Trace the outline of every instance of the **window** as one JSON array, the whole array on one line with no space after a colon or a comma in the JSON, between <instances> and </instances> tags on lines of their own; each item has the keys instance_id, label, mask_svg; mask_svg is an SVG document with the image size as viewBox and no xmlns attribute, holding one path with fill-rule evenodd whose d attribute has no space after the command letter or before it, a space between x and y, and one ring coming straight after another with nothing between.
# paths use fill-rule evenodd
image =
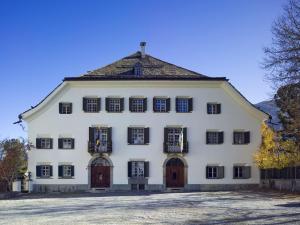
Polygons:
<instances>
[{"instance_id":1,"label":"window","mask_svg":"<svg viewBox=\"0 0 300 225\"><path fill-rule=\"evenodd\" d=\"M223 132L217 131L209 131L207 132L206 133L206 144L222 144L223 142Z\"/></svg>"},{"instance_id":2,"label":"window","mask_svg":"<svg viewBox=\"0 0 300 225\"><path fill-rule=\"evenodd\" d=\"M250 142L250 132L248 131L249 132L239 131L234 131L233 136L233 144L249 144Z\"/></svg>"},{"instance_id":3,"label":"window","mask_svg":"<svg viewBox=\"0 0 300 225\"><path fill-rule=\"evenodd\" d=\"M164 129L164 152L168 153L169 152L182 152L187 153L188 151L187 132L187 128L175 127L167 127L165 128Z\"/></svg>"},{"instance_id":4,"label":"window","mask_svg":"<svg viewBox=\"0 0 300 225\"><path fill-rule=\"evenodd\" d=\"M100 111L101 99L99 98L83 98L83 111L86 112L92 112L90 113L98 112Z\"/></svg>"},{"instance_id":5,"label":"window","mask_svg":"<svg viewBox=\"0 0 300 225\"><path fill-rule=\"evenodd\" d=\"M183 140L182 141L183 136L182 129L180 128L168 128L168 137L167 142L168 140L169 145L175 146L179 146L180 144Z\"/></svg>"},{"instance_id":6,"label":"window","mask_svg":"<svg viewBox=\"0 0 300 225\"><path fill-rule=\"evenodd\" d=\"M251 167L249 166L234 166L233 169L233 178L236 179L247 179L251 177Z\"/></svg>"},{"instance_id":7,"label":"window","mask_svg":"<svg viewBox=\"0 0 300 225\"><path fill-rule=\"evenodd\" d=\"M220 114L221 112L221 104L215 103L207 103L207 114Z\"/></svg>"},{"instance_id":8,"label":"window","mask_svg":"<svg viewBox=\"0 0 300 225\"><path fill-rule=\"evenodd\" d=\"M144 128L134 128L130 131L132 131L132 142L130 143L137 144L144 144Z\"/></svg>"},{"instance_id":9,"label":"window","mask_svg":"<svg viewBox=\"0 0 300 225\"><path fill-rule=\"evenodd\" d=\"M213 178L217 178L217 167L208 167L207 170L208 170L207 174L208 176L206 177L212 179Z\"/></svg>"},{"instance_id":10,"label":"window","mask_svg":"<svg viewBox=\"0 0 300 225\"><path fill-rule=\"evenodd\" d=\"M112 150L112 137L111 139L112 132L112 128L110 127L90 127L89 130L89 144L88 151L91 153L100 152L111 152Z\"/></svg>"},{"instance_id":11,"label":"window","mask_svg":"<svg viewBox=\"0 0 300 225\"><path fill-rule=\"evenodd\" d=\"M49 177L50 175L50 166L41 166L41 176L44 177Z\"/></svg>"},{"instance_id":12,"label":"window","mask_svg":"<svg viewBox=\"0 0 300 225\"><path fill-rule=\"evenodd\" d=\"M52 176L52 166L50 165L40 165L36 166L36 177L44 178L48 178Z\"/></svg>"},{"instance_id":13,"label":"window","mask_svg":"<svg viewBox=\"0 0 300 225\"><path fill-rule=\"evenodd\" d=\"M149 142L149 128L139 127L129 127L128 130L128 144L132 144L139 145L148 144Z\"/></svg>"},{"instance_id":14,"label":"window","mask_svg":"<svg viewBox=\"0 0 300 225\"><path fill-rule=\"evenodd\" d=\"M74 177L74 166L72 165L59 165L58 168L58 177L63 178L70 178Z\"/></svg>"},{"instance_id":15,"label":"window","mask_svg":"<svg viewBox=\"0 0 300 225\"><path fill-rule=\"evenodd\" d=\"M153 101L153 111L156 112L169 112L170 110L170 99L168 98L154 98Z\"/></svg>"},{"instance_id":16,"label":"window","mask_svg":"<svg viewBox=\"0 0 300 225\"><path fill-rule=\"evenodd\" d=\"M36 141L36 148L39 149L52 149L53 145L52 143L53 143L52 139L50 138L37 138Z\"/></svg>"},{"instance_id":17,"label":"window","mask_svg":"<svg viewBox=\"0 0 300 225\"><path fill-rule=\"evenodd\" d=\"M74 139L72 138L59 138L58 141L58 148L61 149L74 149Z\"/></svg>"},{"instance_id":18,"label":"window","mask_svg":"<svg viewBox=\"0 0 300 225\"><path fill-rule=\"evenodd\" d=\"M72 112L72 103L59 103L59 113L62 114L71 114Z\"/></svg>"},{"instance_id":19,"label":"window","mask_svg":"<svg viewBox=\"0 0 300 225\"><path fill-rule=\"evenodd\" d=\"M144 177L144 162L140 162L134 161L132 163L132 177L137 177L135 178Z\"/></svg>"},{"instance_id":20,"label":"window","mask_svg":"<svg viewBox=\"0 0 300 225\"><path fill-rule=\"evenodd\" d=\"M140 63L136 63L134 67L134 74L135 76L139 76L143 75L143 68L141 64Z\"/></svg>"},{"instance_id":21,"label":"window","mask_svg":"<svg viewBox=\"0 0 300 225\"><path fill-rule=\"evenodd\" d=\"M191 112L192 110L192 98L176 98L176 112L182 113L187 112Z\"/></svg>"},{"instance_id":22,"label":"window","mask_svg":"<svg viewBox=\"0 0 300 225\"><path fill-rule=\"evenodd\" d=\"M129 101L129 105L130 103L129 107L131 112L145 112L147 107L147 99L145 98L130 98Z\"/></svg>"},{"instance_id":23,"label":"window","mask_svg":"<svg viewBox=\"0 0 300 225\"><path fill-rule=\"evenodd\" d=\"M106 111L109 112L122 112L124 107L123 104L124 106L124 99L122 98L106 98Z\"/></svg>"},{"instance_id":24,"label":"window","mask_svg":"<svg viewBox=\"0 0 300 225\"><path fill-rule=\"evenodd\" d=\"M207 166L206 169L206 178L209 179L220 179L224 178L224 166Z\"/></svg>"}]
</instances>

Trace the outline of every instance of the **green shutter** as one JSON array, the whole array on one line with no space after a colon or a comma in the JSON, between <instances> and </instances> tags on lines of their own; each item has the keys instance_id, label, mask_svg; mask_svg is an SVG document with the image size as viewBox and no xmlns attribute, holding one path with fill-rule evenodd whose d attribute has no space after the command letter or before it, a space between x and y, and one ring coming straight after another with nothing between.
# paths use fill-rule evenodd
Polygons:
<instances>
[{"instance_id":1,"label":"green shutter","mask_svg":"<svg viewBox=\"0 0 300 225\"><path fill-rule=\"evenodd\" d=\"M74 172L74 165L71 165L71 175L73 178L75 173Z\"/></svg>"},{"instance_id":2,"label":"green shutter","mask_svg":"<svg viewBox=\"0 0 300 225\"><path fill-rule=\"evenodd\" d=\"M73 137L71 140L71 148L74 149L75 147L75 139Z\"/></svg>"},{"instance_id":3,"label":"green shutter","mask_svg":"<svg viewBox=\"0 0 300 225\"><path fill-rule=\"evenodd\" d=\"M217 104L217 114L221 114L221 104Z\"/></svg>"},{"instance_id":4,"label":"green shutter","mask_svg":"<svg viewBox=\"0 0 300 225\"><path fill-rule=\"evenodd\" d=\"M155 105L156 107L156 99L157 98L153 97L153 103L152 101L153 105L153 112L157 112Z\"/></svg>"},{"instance_id":5,"label":"green shutter","mask_svg":"<svg viewBox=\"0 0 300 225\"><path fill-rule=\"evenodd\" d=\"M132 163L130 160L128 163L128 177L132 177Z\"/></svg>"},{"instance_id":6,"label":"green shutter","mask_svg":"<svg viewBox=\"0 0 300 225\"><path fill-rule=\"evenodd\" d=\"M109 108L110 98L106 97L108 98L105 98L105 108L107 112L110 112Z\"/></svg>"},{"instance_id":7,"label":"green shutter","mask_svg":"<svg viewBox=\"0 0 300 225\"><path fill-rule=\"evenodd\" d=\"M63 167L64 166L60 165L58 167L58 177L63 177Z\"/></svg>"},{"instance_id":8,"label":"green shutter","mask_svg":"<svg viewBox=\"0 0 300 225\"><path fill-rule=\"evenodd\" d=\"M144 129L144 144L149 144L149 127L145 128Z\"/></svg>"},{"instance_id":9,"label":"green shutter","mask_svg":"<svg viewBox=\"0 0 300 225\"><path fill-rule=\"evenodd\" d=\"M193 98L189 98L188 101L188 111L191 112L193 111Z\"/></svg>"},{"instance_id":10,"label":"green shutter","mask_svg":"<svg viewBox=\"0 0 300 225\"><path fill-rule=\"evenodd\" d=\"M172 99L168 98L166 100L166 108L167 110L165 111L169 112L171 107L171 100Z\"/></svg>"},{"instance_id":11,"label":"green shutter","mask_svg":"<svg viewBox=\"0 0 300 225\"><path fill-rule=\"evenodd\" d=\"M41 177L41 166L36 166L36 177Z\"/></svg>"},{"instance_id":12,"label":"green shutter","mask_svg":"<svg viewBox=\"0 0 300 225\"><path fill-rule=\"evenodd\" d=\"M144 177L149 177L149 161L145 161L144 164Z\"/></svg>"},{"instance_id":13,"label":"green shutter","mask_svg":"<svg viewBox=\"0 0 300 225\"><path fill-rule=\"evenodd\" d=\"M62 114L62 103L59 103L59 113Z\"/></svg>"},{"instance_id":14,"label":"green shutter","mask_svg":"<svg viewBox=\"0 0 300 225\"><path fill-rule=\"evenodd\" d=\"M219 179L223 179L224 177L224 166L218 166L217 169L217 178Z\"/></svg>"},{"instance_id":15,"label":"green shutter","mask_svg":"<svg viewBox=\"0 0 300 225\"><path fill-rule=\"evenodd\" d=\"M248 132L244 132L244 140L245 144L249 144L250 142L250 131L246 131Z\"/></svg>"},{"instance_id":16,"label":"green shutter","mask_svg":"<svg viewBox=\"0 0 300 225\"><path fill-rule=\"evenodd\" d=\"M129 139L127 140L128 144L132 144L132 128L130 127L128 127L127 138Z\"/></svg>"},{"instance_id":17,"label":"green shutter","mask_svg":"<svg viewBox=\"0 0 300 225\"><path fill-rule=\"evenodd\" d=\"M87 98L83 98L83 111L86 112L87 112Z\"/></svg>"},{"instance_id":18,"label":"green shutter","mask_svg":"<svg viewBox=\"0 0 300 225\"><path fill-rule=\"evenodd\" d=\"M36 147L37 149L41 149L41 138L36 138Z\"/></svg>"},{"instance_id":19,"label":"green shutter","mask_svg":"<svg viewBox=\"0 0 300 225\"><path fill-rule=\"evenodd\" d=\"M123 112L124 110L124 98L120 98L120 112Z\"/></svg>"},{"instance_id":20,"label":"green shutter","mask_svg":"<svg viewBox=\"0 0 300 225\"><path fill-rule=\"evenodd\" d=\"M101 109L101 98L97 98L97 111L99 112Z\"/></svg>"},{"instance_id":21,"label":"green shutter","mask_svg":"<svg viewBox=\"0 0 300 225\"><path fill-rule=\"evenodd\" d=\"M50 138L50 149L53 149L53 140L54 139Z\"/></svg>"},{"instance_id":22,"label":"green shutter","mask_svg":"<svg viewBox=\"0 0 300 225\"><path fill-rule=\"evenodd\" d=\"M53 170L52 165L48 166L50 167L50 176L53 176Z\"/></svg>"},{"instance_id":23,"label":"green shutter","mask_svg":"<svg viewBox=\"0 0 300 225\"><path fill-rule=\"evenodd\" d=\"M147 98L144 98L143 101L143 112L146 112L147 110Z\"/></svg>"},{"instance_id":24,"label":"green shutter","mask_svg":"<svg viewBox=\"0 0 300 225\"><path fill-rule=\"evenodd\" d=\"M58 141L58 147L59 149L63 149L63 138L59 138Z\"/></svg>"},{"instance_id":25,"label":"green shutter","mask_svg":"<svg viewBox=\"0 0 300 225\"><path fill-rule=\"evenodd\" d=\"M129 99L129 111L132 112L132 106L133 98L131 96Z\"/></svg>"},{"instance_id":26,"label":"green shutter","mask_svg":"<svg viewBox=\"0 0 300 225\"><path fill-rule=\"evenodd\" d=\"M218 144L223 144L224 140L224 132L222 131L223 132L218 132Z\"/></svg>"}]
</instances>

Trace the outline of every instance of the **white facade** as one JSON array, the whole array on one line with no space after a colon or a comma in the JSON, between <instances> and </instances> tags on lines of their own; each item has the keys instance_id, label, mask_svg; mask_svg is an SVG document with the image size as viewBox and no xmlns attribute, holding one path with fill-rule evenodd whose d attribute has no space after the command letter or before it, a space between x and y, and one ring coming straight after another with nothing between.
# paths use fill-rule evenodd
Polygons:
<instances>
[{"instance_id":1,"label":"white facade","mask_svg":"<svg viewBox=\"0 0 300 225\"><path fill-rule=\"evenodd\" d=\"M130 189L127 171L128 161L149 161L149 175L147 189L152 190L161 190L165 188L165 165L168 158L179 157L185 164L185 190L204 190L212 188L219 189L229 187L239 187L243 185L254 185L259 184L259 169L253 164L253 154L259 147L261 141L260 128L263 121L267 119L267 115L255 108L234 89L227 81L186 80L139 80L116 80L112 81L65 81L43 101L36 107L22 114L22 118L28 123L28 138L34 146L38 137L48 137L53 139L53 149L37 149L33 147L29 153L28 169L32 174L33 182L36 187L69 187L75 189L89 189L91 185L90 165L93 159L101 155L92 155L88 152L89 126L105 126L112 127L112 154L103 154L112 164L110 188L115 190L122 189ZM187 128L188 153L164 153L163 149L164 135L164 127L176 125ZM144 126L150 128L149 145L127 145L127 128L131 126ZM157 113L152 111L152 101L154 96L166 96L171 98L171 109L169 113ZM105 98L109 96L118 96L124 98L124 111L120 113L108 113L105 109ZM147 111L143 113L134 113L129 111L129 100L130 96L142 96L147 98ZM82 101L83 97L101 97L101 111L97 113L87 113L83 111ZM177 96L193 97L193 111L188 113L177 113L175 109L175 100ZM206 145L206 130L219 130L224 132L224 144ZM224 166L224 179L206 179L206 165L215 165ZM233 145L233 133L236 129L250 131L250 143L243 145ZM240 165L251 166L251 176L247 179L233 179L233 165ZM64 179L58 178L58 166L63 164L73 164L75 169L74 177L70 179ZM36 178L36 165L52 165L53 175L50 179ZM70 150L58 149L58 141L59 137L70 137L75 139L75 148ZM221 114L207 114L206 106L208 102L221 103ZM60 102L71 102L73 106L72 114L59 114L58 108Z\"/></svg>"}]
</instances>

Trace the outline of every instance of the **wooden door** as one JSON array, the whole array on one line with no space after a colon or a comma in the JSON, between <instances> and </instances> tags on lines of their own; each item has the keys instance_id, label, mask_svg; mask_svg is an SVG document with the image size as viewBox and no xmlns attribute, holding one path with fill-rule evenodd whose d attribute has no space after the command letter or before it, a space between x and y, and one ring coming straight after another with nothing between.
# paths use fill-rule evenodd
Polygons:
<instances>
[{"instance_id":1,"label":"wooden door","mask_svg":"<svg viewBox=\"0 0 300 225\"><path fill-rule=\"evenodd\" d=\"M91 170L91 187L94 188L105 188L110 187L110 166L106 166L92 165Z\"/></svg>"},{"instance_id":2,"label":"wooden door","mask_svg":"<svg viewBox=\"0 0 300 225\"><path fill-rule=\"evenodd\" d=\"M167 166L166 169L166 187L184 187L184 167L181 165L176 165L174 166Z\"/></svg>"}]
</instances>

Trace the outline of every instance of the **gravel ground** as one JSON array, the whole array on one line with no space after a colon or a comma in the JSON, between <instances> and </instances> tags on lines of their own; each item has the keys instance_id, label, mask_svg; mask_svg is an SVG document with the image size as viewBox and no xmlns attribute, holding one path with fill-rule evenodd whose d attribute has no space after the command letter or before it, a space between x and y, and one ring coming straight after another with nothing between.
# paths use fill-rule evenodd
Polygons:
<instances>
[{"instance_id":1,"label":"gravel ground","mask_svg":"<svg viewBox=\"0 0 300 225\"><path fill-rule=\"evenodd\" d=\"M244 191L246 192L201 192L179 193L122 193L76 194L61 194L43 195L31 194L20 197L16 199L4 200L0 200L0 224L18 224L22 225L29 224L49 224L53 225L64 224L300 224L300 196L276 193Z\"/></svg>"}]
</instances>

